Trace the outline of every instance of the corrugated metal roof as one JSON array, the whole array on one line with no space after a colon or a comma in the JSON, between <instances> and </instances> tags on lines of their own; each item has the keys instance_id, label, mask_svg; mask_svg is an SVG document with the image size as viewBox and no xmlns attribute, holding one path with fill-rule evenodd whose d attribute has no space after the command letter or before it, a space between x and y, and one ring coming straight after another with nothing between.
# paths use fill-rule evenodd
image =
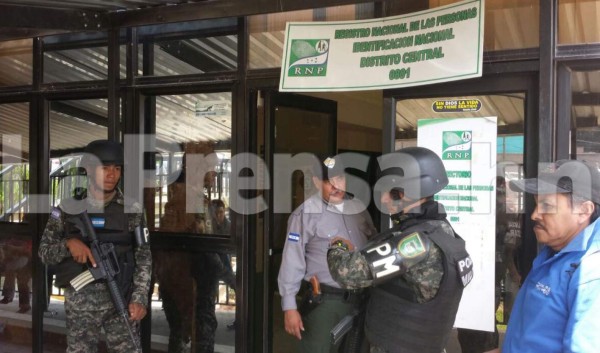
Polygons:
<instances>
[{"instance_id":1,"label":"corrugated metal roof","mask_svg":"<svg viewBox=\"0 0 600 353\"><path fill-rule=\"evenodd\" d=\"M214 141L228 141L231 137L231 107L225 115L210 117L197 117L195 111L196 102L217 101L231 103L231 96L229 92L205 94L164 96L157 97L156 106L159 123L157 127L157 136L161 142ZM154 44L154 76L196 74L214 70L223 71L235 70L237 63L237 35L224 35L174 40L159 41ZM51 134L51 151L80 148L91 140L106 137L107 99L55 101L50 108ZM107 80L108 57L106 44L84 48L49 50L44 53L44 83L98 80ZM32 83L32 39L23 39L18 41L0 42L0 87L28 85ZM6 133L28 136L27 119L29 113L27 104L0 104L0 122ZM120 6L135 7L166 4L166 1L91 1L84 4L89 5L102 3L113 8ZM18 3L39 5L56 4L83 4L83 1L39 1L25 0ZM121 57L126 58L125 46L121 46ZM125 75L125 66L122 60L121 75ZM17 3L12 1L0 1L0 6L9 3ZM24 151L28 156L28 141L24 141L26 147ZM185 50L186 57L180 50Z\"/></svg>"}]
</instances>

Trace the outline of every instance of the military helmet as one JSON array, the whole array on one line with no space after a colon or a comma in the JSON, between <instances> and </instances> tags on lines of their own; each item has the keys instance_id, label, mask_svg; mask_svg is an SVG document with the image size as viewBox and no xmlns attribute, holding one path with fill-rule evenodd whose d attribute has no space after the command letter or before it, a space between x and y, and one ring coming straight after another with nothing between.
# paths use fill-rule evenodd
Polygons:
<instances>
[{"instance_id":1,"label":"military helmet","mask_svg":"<svg viewBox=\"0 0 600 353\"><path fill-rule=\"evenodd\" d=\"M399 189L403 192L405 196L411 199L416 200L432 196L442 190L449 183L446 171L442 161L439 156L429 149L421 147L408 147L386 155L382 156L382 170L381 177L386 177L384 182L389 189Z\"/></svg>"},{"instance_id":2,"label":"military helmet","mask_svg":"<svg viewBox=\"0 0 600 353\"><path fill-rule=\"evenodd\" d=\"M104 165L124 165L124 153L121 144L117 142L108 140L96 140L89 143L84 150L84 155L81 162L81 166L86 167L95 165L99 162ZM94 155L97 158L93 158Z\"/></svg>"}]
</instances>

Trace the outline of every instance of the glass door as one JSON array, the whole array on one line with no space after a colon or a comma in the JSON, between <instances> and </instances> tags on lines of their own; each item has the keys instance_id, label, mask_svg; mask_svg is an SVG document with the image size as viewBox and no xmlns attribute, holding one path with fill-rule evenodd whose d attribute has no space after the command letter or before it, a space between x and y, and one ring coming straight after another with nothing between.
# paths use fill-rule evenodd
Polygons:
<instances>
[{"instance_id":1,"label":"glass door","mask_svg":"<svg viewBox=\"0 0 600 353\"><path fill-rule=\"evenodd\" d=\"M0 339L3 350L10 351L23 351L30 350L32 345L32 313L31 309L33 264L32 249L31 214L29 214L30 166L29 135L30 131L29 120L29 102L0 104L0 290L2 294L0 298Z\"/></svg>"},{"instance_id":2,"label":"glass door","mask_svg":"<svg viewBox=\"0 0 600 353\"><path fill-rule=\"evenodd\" d=\"M235 352L236 314L236 254L231 230L230 189L232 135L231 92L148 95L144 97L145 124L149 129L145 143L155 154L144 159L144 170L154 170L153 178L144 187L144 203L148 225L151 235L154 286L151 295L151 348L157 352Z\"/></svg>"},{"instance_id":3,"label":"glass door","mask_svg":"<svg viewBox=\"0 0 600 353\"><path fill-rule=\"evenodd\" d=\"M525 211L525 201L521 195L510 190L508 183L512 180L523 177L529 159L535 158L535 150L527 148L527 132L532 123L533 112L536 108L532 101L533 79L513 78L483 81L471 85L461 83L461 87L450 87L453 85L442 85L434 87L421 97L413 95L400 97L396 96L395 113L395 125L393 149L398 150L405 147L423 145L422 139L433 138L419 133L420 127L424 128L424 122L443 118L450 130L461 130L461 126L465 126L461 119L476 118L488 118L492 121L496 121L496 132L495 167L495 180L489 181L496 199L495 207L489 207L495 214L495 227L489 231L489 239L480 239L490 247L490 251L477 255L478 250L469 249L475 262L479 262L480 269L479 273L486 273L485 290L480 292L489 295L488 302L495 302L495 311L490 313L490 318L497 328L501 338L509 318L515 296L535 254L535 238L532 233L523 231L527 225ZM460 344L468 345L479 332L458 329L458 335L450 341L447 349L449 353L461 351ZM437 200L445 204L451 222L459 219L458 214L442 199ZM453 178L449 174L450 184L447 189L453 185Z\"/></svg>"},{"instance_id":4,"label":"glass door","mask_svg":"<svg viewBox=\"0 0 600 353\"><path fill-rule=\"evenodd\" d=\"M284 167L276 163L276 156L294 155L303 152L320 156L336 154L337 103L335 101L299 95L270 93L265 100L266 159L270 173L274 178L285 174ZM268 192L269 207L264 224L265 249L264 280L264 321L268 325L263 329L266 345L262 348L269 352L295 352L296 339L285 332L281 304L281 298L278 292L277 278L286 236L287 221L290 213L304 201L304 196L314 192L310 173L311 165L294 165L294 170L290 182L289 195L275 195L277 192ZM281 210L279 201L280 196L290 201Z\"/></svg>"}]
</instances>

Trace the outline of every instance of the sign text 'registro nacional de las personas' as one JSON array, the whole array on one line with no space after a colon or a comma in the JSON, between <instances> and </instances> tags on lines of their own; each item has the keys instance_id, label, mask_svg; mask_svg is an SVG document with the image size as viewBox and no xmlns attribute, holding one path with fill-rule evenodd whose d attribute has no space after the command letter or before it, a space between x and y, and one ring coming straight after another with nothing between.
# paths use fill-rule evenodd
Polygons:
<instances>
[{"instance_id":1,"label":"sign text 'registro nacional de las personas'","mask_svg":"<svg viewBox=\"0 0 600 353\"><path fill-rule=\"evenodd\" d=\"M478 77L482 74L483 31L484 25L484 0L468 0L458 3L410 14L392 17L358 21L326 22L289 22L286 28L280 85L280 91L340 91L386 89L429 84Z\"/></svg>"}]
</instances>

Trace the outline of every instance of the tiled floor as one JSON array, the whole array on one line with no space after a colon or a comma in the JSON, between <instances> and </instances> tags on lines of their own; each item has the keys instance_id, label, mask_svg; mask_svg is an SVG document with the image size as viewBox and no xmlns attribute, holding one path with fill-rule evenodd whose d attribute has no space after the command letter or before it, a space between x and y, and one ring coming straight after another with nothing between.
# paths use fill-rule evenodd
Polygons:
<instances>
[{"instance_id":1,"label":"tiled floor","mask_svg":"<svg viewBox=\"0 0 600 353\"><path fill-rule=\"evenodd\" d=\"M16 325L26 330L31 327L31 312L21 314L15 313L18 309L18 301L16 297L14 302L7 304L0 304L0 353L31 353L31 347L29 343L26 346L14 344L15 338L9 338L11 332L15 332L11 325ZM215 352L224 353L234 353L235 330L229 329L225 326L233 321L235 316L234 307L228 306L218 306L217 313L218 326L215 339ZM153 302L152 319L152 345L153 351L162 352L166 352L168 342L169 328L159 301ZM49 309L44 315L44 330L56 333L64 334L65 327L64 324L65 317L64 312L63 303L57 300L52 300L50 304ZM64 348L60 347L52 347L52 342L44 342L44 353L64 353ZM8 327L4 331L3 327Z\"/></svg>"},{"instance_id":2,"label":"tiled floor","mask_svg":"<svg viewBox=\"0 0 600 353\"><path fill-rule=\"evenodd\" d=\"M15 322L20 322L20 325L31 327L31 312L24 314L17 314L18 306L16 299L12 304L0 305L0 353L31 353L31 345L23 346L6 341L5 335L2 331L3 326ZM216 335L216 346L215 352L226 353L233 353L234 349L235 331L227 329L226 325L233 321L235 314L230 308L227 310L218 310L217 315L219 326ZM152 314L152 343L153 351L162 352L166 351L169 329L159 302L154 302ZM64 312L62 303L58 301L52 301L44 320L45 330L51 330L55 332L64 332ZM455 330L446 348L447 353L460 353L460 347L456 338L456 332ZM64 352L64 348L52 346L52 342L45 342L44 348L44 353L60 353Z\"/></svg>"}]
</instances>

